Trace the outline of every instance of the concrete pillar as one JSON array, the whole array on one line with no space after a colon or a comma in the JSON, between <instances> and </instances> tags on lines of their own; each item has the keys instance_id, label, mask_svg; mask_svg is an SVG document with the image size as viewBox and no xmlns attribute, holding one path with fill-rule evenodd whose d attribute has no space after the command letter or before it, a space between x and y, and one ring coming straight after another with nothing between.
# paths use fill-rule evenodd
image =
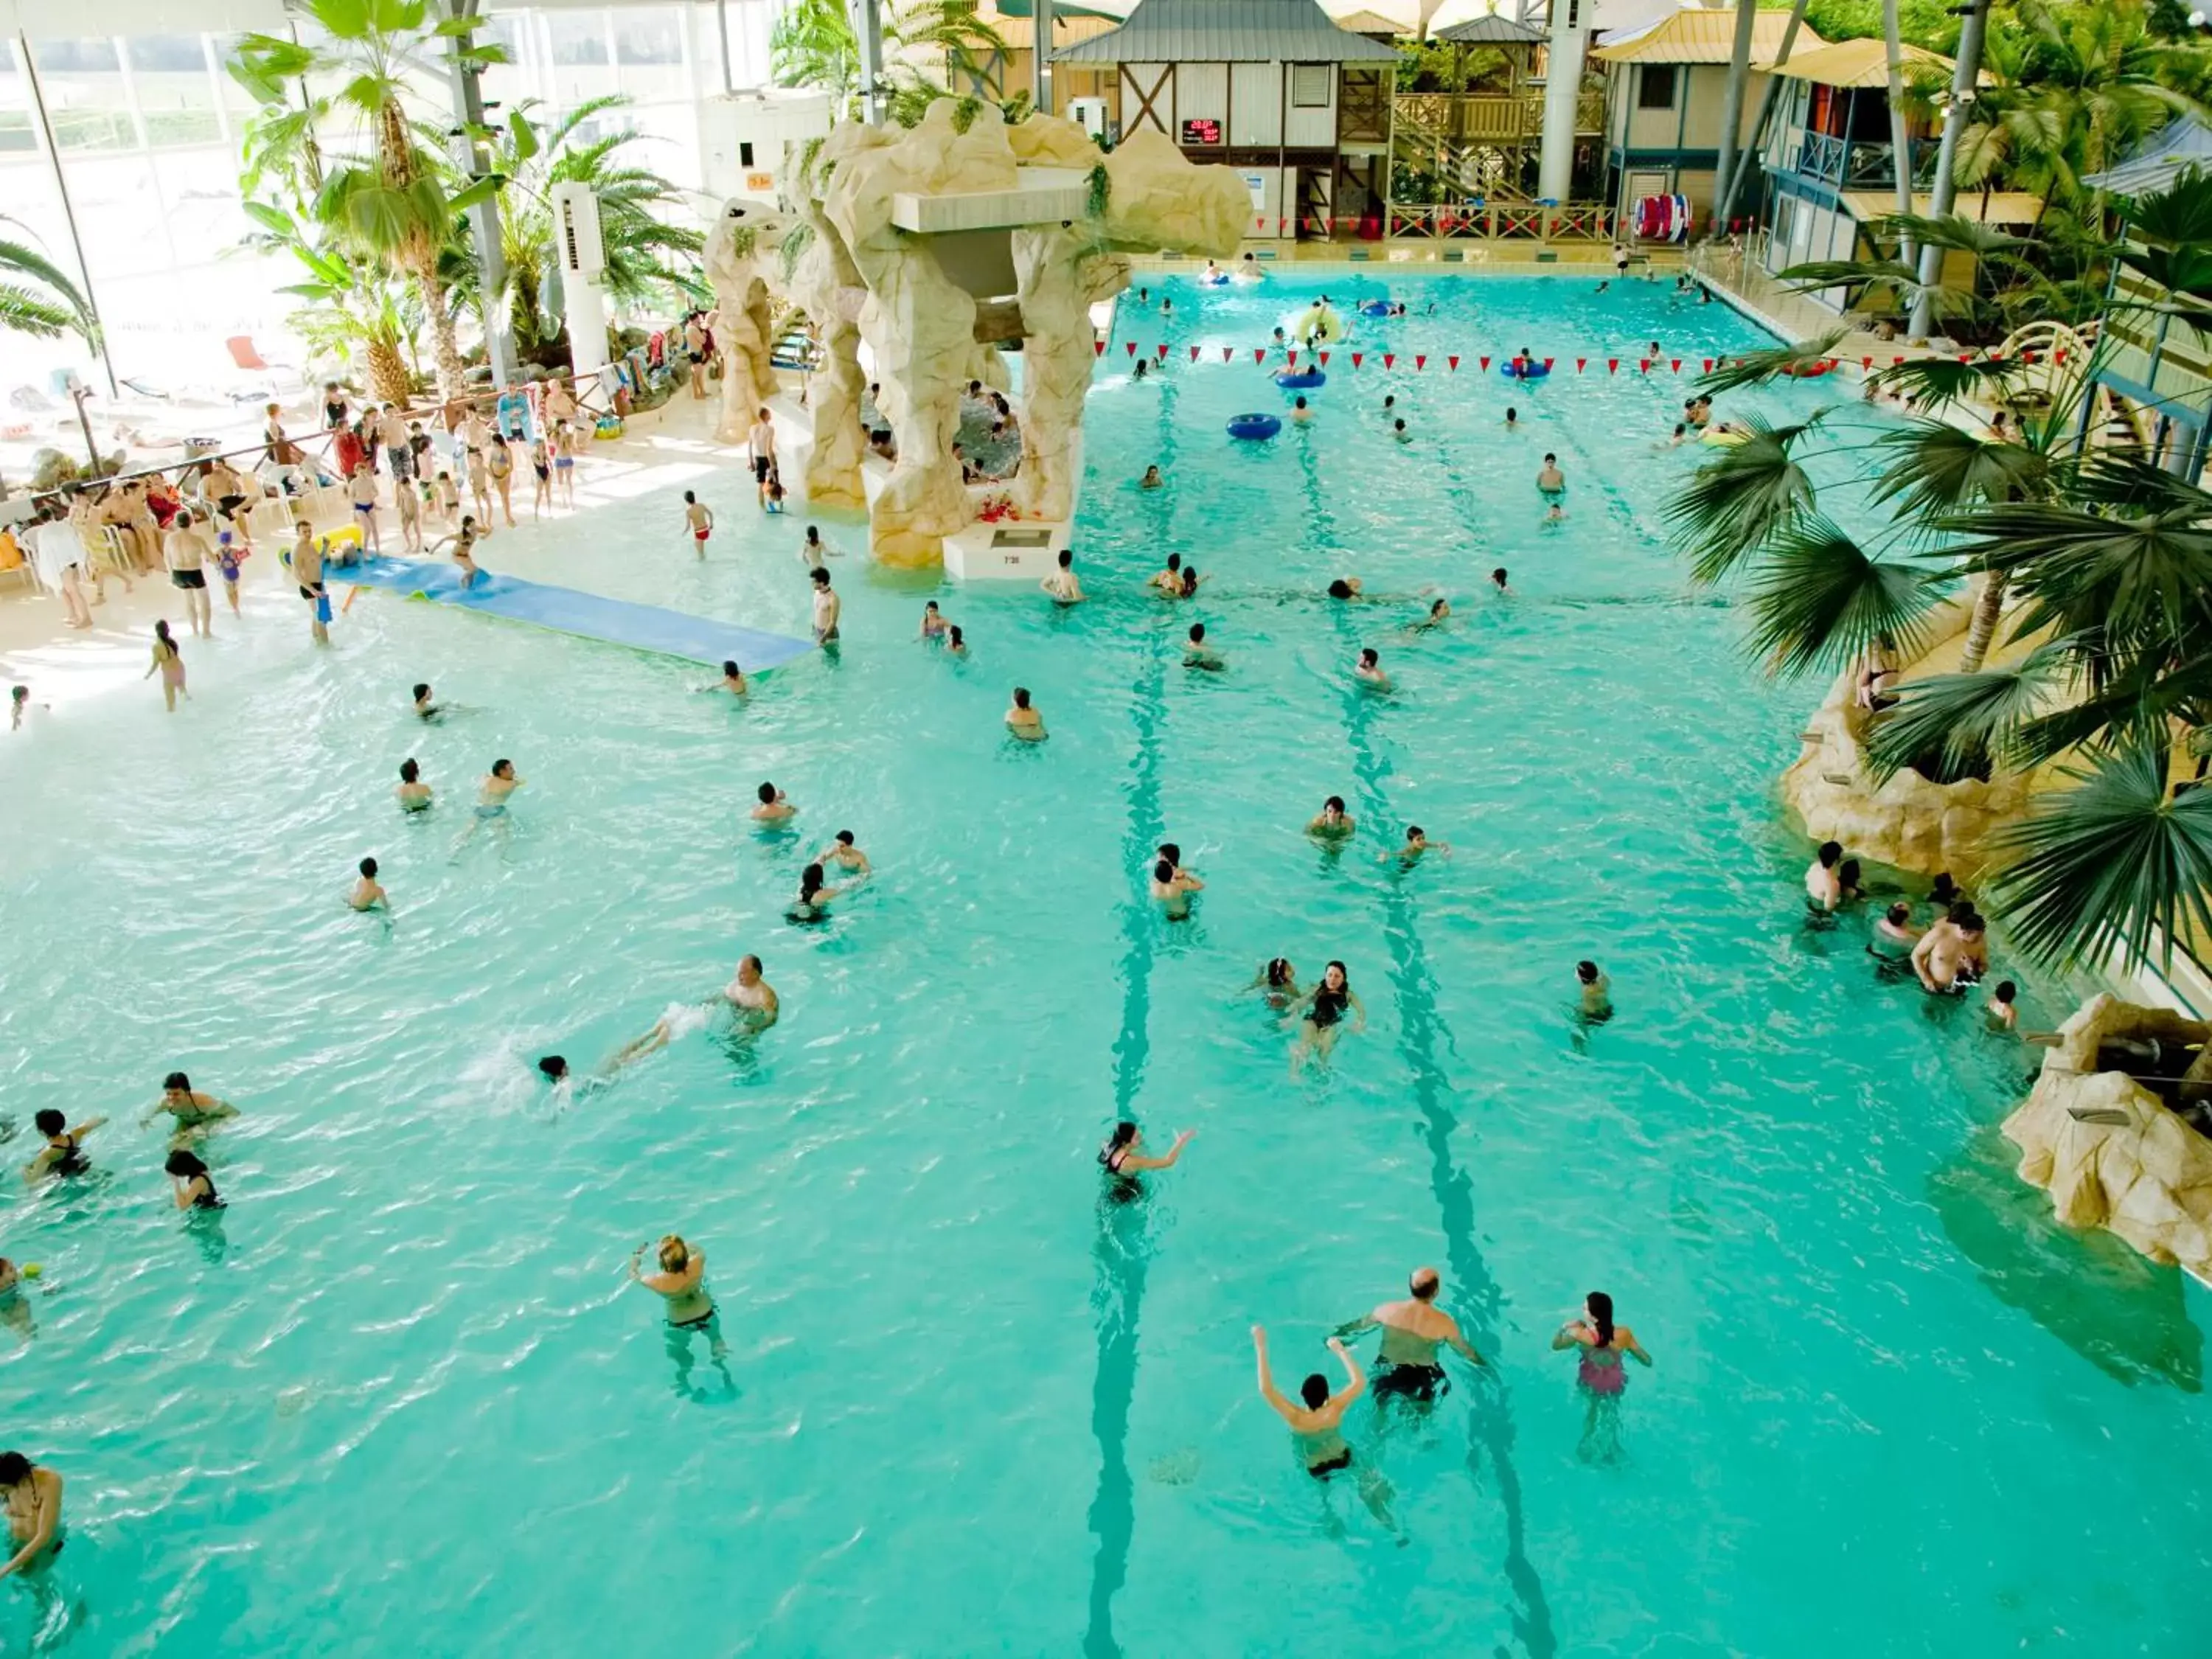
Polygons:
<instances>
[{"instance_id":1,"label":"concrete pillar","mask_svg":"<svg viewBox=\"0 0 2212 1659\"><path fill-rule=\"evenodd\" d=\"M1566 202L1571 191L1577 108L1587 42L1586 0L1552 0L1538 190L1538 198Z\"/></svg>"}]
</instances>

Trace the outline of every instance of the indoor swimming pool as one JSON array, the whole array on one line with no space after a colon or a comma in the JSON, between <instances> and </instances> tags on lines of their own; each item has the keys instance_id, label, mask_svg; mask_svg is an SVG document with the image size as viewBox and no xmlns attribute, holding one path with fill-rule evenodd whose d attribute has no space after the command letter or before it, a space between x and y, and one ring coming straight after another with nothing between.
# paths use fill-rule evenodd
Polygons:
<instances>
[{"instance_id":1,"label":"indoor swimming pool","mask_svg":"<svg viewBox=\"0 0 2212 1659\"><path fill-rule=\"evenodd\" d=\"M1078 565L1089 603L872 571L857 518L826 517L844 640L721 698L703 670L386 596L364 596L320 653L276 589L188 655L194 699L171 719L149 686L70 708L0 749L0 1106L21 1164L39 1108L112 1118L88 1142L94 1174L0 1203L0 1252L44 1270L0 1332L7 1443L68 1478L69 1543L39 1583L0 1585L0 1653L67 1640L82 1654L615 1651L643 1655L1638 1654L2199 1653L2212 1449L2201 1410L2203 1291L2104 1238L2060 1235L1994 1132L2032 1065L1966 1005L1875 981L1862 918L1811 932L1773 786L1824 686L1764 679L1726 595L1694 591L1663 537L1663 503L1704 452L1665 445L1699 362L1771 343L1734 312L1643 283L1413 276L1377 265L1218 289L1154 274L1124 298L1088 403ZM801 635L809 618L802 515L763 520L734 465L536 532L532 576ZM1419 1263L1492 1365L1421 1415L1354 1407L1348 1438L1390 1492L1386 1527L1349 1481L1310 1480L1255 1388L1249 1328L1264 1323L1285 1391ZM783 1014L757 1041L710 1028L573 1100L539 1084L539 1054L594 1066L677 1002L706 998L757 951ZM1323 290L1341 312L1389 294L1415 314L1354 320L1304 424L1255 445L1224 434L1232 415L1287 408L1252 354ZM208 1154L228 1210L180 1221L144 1113L173 1068L240 1108ZM703 1247L731 1355L672 1357L629 1253L672 1230ZM1595 1443L1557 1327L1602 1289L1655 1358ZM1341 958L1369 1020L1303 1072L1251 980L1276 955L1306 983ZM1118 1117L1191 1146L1137 1204L1105 1200L1097 1148ZM875 873L818 926L787 920L803 865L849 828ZM523 775L508 832L468 836L476 779L502 757ZM1817 381L1723 397L1717 415L1796 416L1853 394ZM1206 884L1187 921L1165 919L1145 884L1163 839ZM2063 1018L2078 988L2020 972L1996 945L2035 1027ZM1050 740L1013 743L1001 720L1013 685L1031 689ZM1616 1018L1577 1019L1575 963L1609 975ZM362 856L380 860L389 921L342 902ZM1143 586L1172 550L1207 579L1182 604ZM915 637L927 599L966 630L964 661ZM687 486L722 518L703 562L681 530ZM1334 851L1304 832L1332 793L1359 822ZM1551 451L1568 477L1564 521L1547 524L1534 474ZM391 791L412 756L440 797L404 820ZM790 830L747 819L763 780L800 808ZM1407 868L1389 855L1411 823L1451 848ZM408 708L416 680L461 708L426 726ZM1496 369L1524 346L1555 370L1524 386ZM1384 694L1349 672L1367 646L1395 681ZM1835 441L1865 442L1882 417L1845 410ZM1227 666L1183 665L1194 620ZM1450 625L1407 632L1441 593Z\"/></svg>"}]
</instances>

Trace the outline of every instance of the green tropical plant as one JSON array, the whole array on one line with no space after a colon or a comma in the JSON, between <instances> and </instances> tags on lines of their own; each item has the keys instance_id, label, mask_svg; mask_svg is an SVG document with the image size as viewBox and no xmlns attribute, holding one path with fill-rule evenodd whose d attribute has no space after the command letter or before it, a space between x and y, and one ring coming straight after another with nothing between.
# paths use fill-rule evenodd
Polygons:
<instances>
[{"instance_id":1,"label":"green tropical plant","mask_svg":"<svg viewBox=\"0 0 2212 1659\"><path fill-rule=\"evenodd\" d=\"M914 126L930 103L951 94L949 82L980 76L979 58L1009 50L1004 39L979 16L976 0L908 0L907 4L886 8L883 15L884 49L883 90L888 94L890 112L902 125ZM778 16L770 34L772 74L778 85L816 88L835 94L841 114L856 112L861 87L858 43L842 0L796 0Z\"/></svg>"},{"instance_id":2,"label":"green tropical plant","mask_svg":"<svg viewBox=\"0 0 2212 1659\"><path fill-rule=\"evenodd\" d=\"M229 65L234 76L264 107L283 106L295 86L302 94L301 118L262 130L267 151L313 146L320 181L311 216L337 231L354 251L411 283L428 324L441 392L451 397L461 390L464 368L441 261L457 216L500 187L497 179L478 179L458 191L447 191L448 164L427 145L408 108L410 78L442 80L454 58L471 69L505 60L501 48L468 40L481 21L471 16L434 21L428 0L301 0L301 12L318 37L313 46L266 34L244 35ZM322 148L322 133L338 121L346 124L348 148L333 155ZM261 165L300 170L288 157L265 152Z\"/></svg>"},{"instance_id":3,"label":"green tropical plant","mask_svg":"<svg viewBox=\"0 0 2212 1659\"><path fill-rule=\"evenodd\" d=\"M98 322L88 300L61 270L27 241L0 237L0 329L51 339L75 331L90 349L98 349ZM0 214L0 224L21 227L21 221Z\"/></svg>"},{"instance_id":4,"label":"green tropical plant","mask_svg":"<svg viewBox=\"0 0 2212 1659\"><path fill-rule=\"evenodd\" d=\"M2100 448L2081 414L2103 356L2035 374L2025 362L1923 358L1879 371L1875 383L1909 395L1922 416L1873 440L1839 431L1832 410L1787 428L1746 422L1750 436L1703 466L1668 505L1670 527L1698 581L1741 580L1747 593L1749 645L1780 675L1833 670L1866 655L1878 641L1911 660L1932 605L1964 588L1973 603L1958 671L1905 680L1866 726L1866 747L1876 781L1909 767L1941 783L2005 769L2038 779L2030 811L1996 837L2000 865L1988 894L2024 951L2068 965L2169 951L2179 931L2212 939L2212 793L2198 786L2212 758L2212 493L2134 454ZM2135 234L2116 255L2146 276L2212 287L2212 182L2193 172L2129 210ZM1763 354L1707 377L1705 385L1741 386L1833 349L1826 340ZM1887 522L1860 538L1824 516L1821 495L1838 489L1863 491ZM1969 399L2024 411L2004 434L1962 428L1936 416ZM2203 310L2202 298L2179 293L2148 307L2177 313ZM2026 252L1989 243L1985 255L2027 260ZM2023 397L2032 380L2051 395L2040 404ZM2142 303L2112 298L2107 316ZM1942 236L1940 222L1913 227Z\"/></svg>"},{"instance_id":5,"label":"green tropical plant","mask_svg":"<svg viewBox=\"0 0 2212 1659\"><path fill-rule=\"evenodd\" d=\"M543 362L566 331L552 189L561 183L589 185L597 201L605 268L600 283L616 301L640 306L671 295L685 304L710 297L695 271L705 240L702 233L663 215L683 205L681 193L667 178L625 159L625 152L645 141L627 130L586 139L582 132L602 116L629 106L625 96L610 95L586 100L545 125L539 100L526 100L509 112L505 124L474 134L490 152L490 176L497 179L505 285L499 294L485 297L474 239L455 226L442 263L456 299L504 318L518 352L525 360Z\"/></svg>"},{"instance_id":6,"label":"green tropical plant","mask_svg":"<svg viewBox=\"0 0 2212 1659\"><path fill-rule=\"evenodd\" d=\"M317 359L362 366L376 401L407 404L413 400L415 378L408 361L414 332L403 285L298 210L249 198L241 205L257 228L241 240L241 247L268 255L284 255L299 268L300 280L277 289L304 301L287 319L287 325Z\"/></svg>"}]
</instances>

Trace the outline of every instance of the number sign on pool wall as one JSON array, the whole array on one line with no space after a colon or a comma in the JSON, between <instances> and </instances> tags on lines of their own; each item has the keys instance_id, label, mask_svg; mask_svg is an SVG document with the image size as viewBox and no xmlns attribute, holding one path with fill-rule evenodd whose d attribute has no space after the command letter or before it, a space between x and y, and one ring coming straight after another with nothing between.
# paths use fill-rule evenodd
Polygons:
<instances>
[{"instance_id":1,"label":"number sign on pool wall","mask_svg":"<svg viewBox=\"0 0 2212 1659\"><path fill-rule=\"evenodd\" d=\"M1218 118L1193 118L1182 121L1182 142L1184 146L1218 147L1222 143L1222 124Z\"/></svg>"}]
</instances>

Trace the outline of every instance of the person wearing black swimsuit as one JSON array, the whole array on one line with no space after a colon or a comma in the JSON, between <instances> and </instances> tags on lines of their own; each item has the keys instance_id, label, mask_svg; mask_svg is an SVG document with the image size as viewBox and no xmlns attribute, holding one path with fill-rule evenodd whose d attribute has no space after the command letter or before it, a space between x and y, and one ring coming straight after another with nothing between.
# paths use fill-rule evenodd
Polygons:
<instances>
[{"instance_id":1,"label":"person wearing black swimsuit","mask_svg":"<svg viewBox=\"0 0 2212 1659\"><path fill-rule=\"evenodd\" d=\"M216 1191L206 1164L194 1153L180 1150L170 1152L164 1164L165 1170L174 1182L174 1202L178 1209L201 1212L218 1211L227 1206Z\"/></svg>"},{"instance_id":2,"label":"person wearing black swimsuit","mask_svg":"<svg viewBox=\"0 0 2212 1659\"><path fill-rule=\"evenodd\" d=\"M1165 1156L1156 1158L1143 1153L1141 1133L1134 1121L1118 1121L1112 1134L1099 1148L1097 1160L1108 1176L1109 1198L1121 1202L1141 1196L1143 1189L1136 1176L1140 1172L1173 1168L1195 1131L1186 1130L1178 1133Z\"/></svg>"},{"instance_id":3,"label":"person wearing black swimsuit","mask_svg":"<svg viewBox=\"0 0 2212 1659\"><path fill-rule=\"evenodd\" d=\"M1300 1403L1294 1403L1281 1394L1272 1379L1264 1327L1252 1326L1261 1395L1290 1426L1301 1462L1313 1480L1326 1482L1334 1474L1353 1467L1353 1451L1341 1435L1344 1411L1366 1390L1366 1379L1358 1363L1339 1338L1330 1337L1327 1343L1348 1373L1346 1386L1332 1395L1326 1378L1318 1372L1309 1375L1300 1386ZM1358 1479L1362 1498L1380 1522L1395 1533L1397 1527L1388 1509L1391 1490L1376 1470L1362 1468Z\"/></svg>"},{"instance_id":4,"label":"person wearing black swimsuit","mask_svg":"<svg viewBox=\"0 0 2212 1659\"><path fill-rule=\"evenodd\" d=\"M1304 1009L1297 1038L1291 1053L1291 1070L1294 1076L1316 1053L1326 1060L1331 1054L1347 1008L1356 1016L1352 1030L1364 1030L1367 1020L1364 1004L1349 985L1347 973L1342 961L1330 960L1322 980L1291 1006L1293 1018Z\"/></svg>"},{"instance_id":5,"label":"person wearing black swimsuit","mask_svg":"<svg viewBox=\"0 0 2212 1659\"><path fill-rule=\"evenodd\" d=\"M47 1144L26 1168L26 1179L34 1182L49 1176L76 1176L89 1173L90 1166L82 1150L82 1139L108 1121L102 1115L85 1120L73 1130L68 1128L64 1115L56 1109L43 1109L34 1115L34 1125Z\"/></svg>"}]
</instances>

